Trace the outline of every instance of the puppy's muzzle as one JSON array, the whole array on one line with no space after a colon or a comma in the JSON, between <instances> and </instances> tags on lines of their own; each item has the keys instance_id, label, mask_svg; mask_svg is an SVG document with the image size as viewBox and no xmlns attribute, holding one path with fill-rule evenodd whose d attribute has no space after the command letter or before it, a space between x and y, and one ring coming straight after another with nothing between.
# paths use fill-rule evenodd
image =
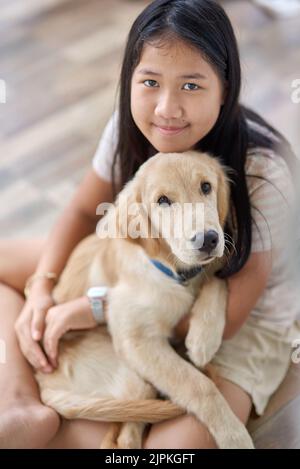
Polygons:
<instances>
[{"instance_id":1,"label":"puppy's muzzle","mask_svg":"<svg viewBox=\"0 0 300 469\"><path fill-rule=\"evenodd\" d=\"M219 242L219 237L218 233L214 230L209 230L204 233L204 236L203 233L197 233L191 238L191 242L193 243L195 249L197 249L201 252L205 252L205 253L209 254L214 250L215 250Z\"/></svg>"}]
</instances>

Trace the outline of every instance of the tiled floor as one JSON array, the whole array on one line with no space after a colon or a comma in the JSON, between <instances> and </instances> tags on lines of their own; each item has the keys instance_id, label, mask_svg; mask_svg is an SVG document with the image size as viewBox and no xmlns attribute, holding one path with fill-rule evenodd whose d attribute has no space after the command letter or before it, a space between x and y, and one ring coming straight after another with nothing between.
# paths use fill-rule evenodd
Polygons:
<instances>
[{"instance_id":1,"label":"tiled floor","mask_svg":"<svg viewBox=\"0 0 300 469\"><path fill-rule=\"evenodd\" d=\"M7 88L7 103L0 105L0 237L45 236L89 165L104 125L113 108L124 41L133 20L148 2L144 0L42 0L0 0L0 79L5 80ZM273 21L253 6L250 1L222 1L230 16L237 33L240 46L244 76L243 93L244 101L259 111L288 136L300 156L300 104L294 104L291 99L292 81L300 77L300 18L286 21Z\"/></svg>"}]
</instances>

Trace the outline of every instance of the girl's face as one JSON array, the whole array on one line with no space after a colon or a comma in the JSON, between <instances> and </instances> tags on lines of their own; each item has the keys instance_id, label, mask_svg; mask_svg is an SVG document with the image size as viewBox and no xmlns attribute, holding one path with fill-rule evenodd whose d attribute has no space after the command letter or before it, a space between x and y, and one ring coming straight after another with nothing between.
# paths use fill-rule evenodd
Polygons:
<instances>
[{"instance_id":1,"label":"girl's face","mask_svg":"<svg viewBox=\"0 0 300 469\"><path fill-rule=\"evenodd\" d=\"M144 46L140 61L133 74L131 85L131 110L134 121L139 129L157 151L166 153L173 152L182 152L192 149L196 143L206 136L216 123L224 97L224 90L220 79L210 64L202 58L201 53L178 40L162 47L157 47L148 44Z\"/></svg>"}]
</instances>

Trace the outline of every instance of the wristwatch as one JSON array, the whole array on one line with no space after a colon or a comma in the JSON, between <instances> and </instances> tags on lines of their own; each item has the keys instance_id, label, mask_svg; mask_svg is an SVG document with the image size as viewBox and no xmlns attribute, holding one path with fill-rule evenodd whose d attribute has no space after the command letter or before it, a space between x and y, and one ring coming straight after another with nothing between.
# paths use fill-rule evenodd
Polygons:
<instances>
[{"instance_id":1,"label":"wristwatch","mask_svg":"<svg viewBox=\"0 0 300 469\"><path fill-rule=\"evenodd\" d=\"M89 300L93 316L97 323L97 324L101 324L105 323L104 308L104 301L105 301L107 297L108 287L104 286L101 286L97 287L93 287L89 288L86 294Z\"/></svg>"}]
</instances>

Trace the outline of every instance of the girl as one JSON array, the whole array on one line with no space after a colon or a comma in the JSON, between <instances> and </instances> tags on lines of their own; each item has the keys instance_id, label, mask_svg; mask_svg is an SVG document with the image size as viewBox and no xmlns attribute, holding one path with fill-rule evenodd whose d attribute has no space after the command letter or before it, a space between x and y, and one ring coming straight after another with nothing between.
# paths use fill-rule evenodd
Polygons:
<instances>
[{"instance_id":1,"label":"girl","mask_svg":"<svg viewBox=\"0 0 300 469\"><path fill-rule=\"evenodd\" d=\"M47 373L56 366L57 341L67 329L95 327L86 297L55 307L51 295L54 283L49 273L60 274L72 250L80 240L96 229L96 206L103 201L110 202L143 162L157 152L183 152L192 148L209 152L234 170L231 185L231 211L225 232L233 238L234 244L226 267L217 275L227 279L229 291L224 342L213 361L219 373L219 388L238 417L246 424L253 403L257 413L262 414L270 397L284 377L290 362L290 335L298 307L289 284L284 252L286 213L293 196L291 176L285 158L294 157L285 139L257 115L239 104L240 82L240 64L237 46L232 27L223 9L212 0L155 0L141 13L134 23L129 34L121 73L119 106L106 128L90 169L74 196L54 227L47 241L1 241L1 334L7 345L7 362L1 369L1 408L0 431L2 447L44 447L85 448L98 447L108 424L83 421L60 422L57 413L42 405L30 365ZM215 443L202 424L190 414L151 426L144 440L144 448L215 448ZM22 294L26 279L34 272L38 275L34 277L25 306ZM188 317L177 327L179 336L184 337L188 327ZM38 344L44 334L44 351Z\"/></svg>"}]
</instances>

